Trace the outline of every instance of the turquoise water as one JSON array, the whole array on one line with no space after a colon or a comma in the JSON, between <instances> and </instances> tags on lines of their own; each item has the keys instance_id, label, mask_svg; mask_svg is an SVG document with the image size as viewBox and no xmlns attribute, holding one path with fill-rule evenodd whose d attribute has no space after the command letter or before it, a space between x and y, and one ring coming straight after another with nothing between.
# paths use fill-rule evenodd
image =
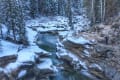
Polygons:
<instances>
[{"instance_id":1,"label":"turquoise water","mask_svg":"<svg viewBox=\"0 0 120 80\"><path fill-rule=\"evenodd\" d=\"M55 44L57 43L55 42L56 40L53 40L53 39L57 39L56 36L55 37L52 35L52 38L50 38L50 35L49 38L48 38L48 36L46 36L47 38L44 38L44 39L42 38L42 40L43 41L42 44L38 44L39 45L39 47L49 52L51 52L53 54L51 55L51 59L53 62L54 65L64 65L65 67L64 67L65 69L64 70L61 70L60 68L58 72L56 72L55 76L50 76L49 80L93 80L88 77L80 73L80 71L76 71L71 66L68 65L69 64L63 61L64 61L57 58L56 53L57 51L56 51L56 45ZM55 43L53 45L52 44L49 44L49 39L50 41L54 41ZM45 40L45 41L47 41L47 43L44 42L44 39L48 39L48 40ZM45 36L44 36L45 37Z\"/></svg>"}]
</instances>

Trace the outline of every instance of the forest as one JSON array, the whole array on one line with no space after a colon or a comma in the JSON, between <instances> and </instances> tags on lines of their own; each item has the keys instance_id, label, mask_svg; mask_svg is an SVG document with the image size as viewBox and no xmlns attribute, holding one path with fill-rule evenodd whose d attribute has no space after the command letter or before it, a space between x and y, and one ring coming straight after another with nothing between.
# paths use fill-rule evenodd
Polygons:
<instances>
[{"instance_id":1,"label":"forest","mask_svg":"<svg viewBox=\"0 0 120 80\"><path fill-rule=\"evenodd\" d=\"M120 40L120 0L0 0L0 80L120 80Z\"/></svg>"}]
</instances>

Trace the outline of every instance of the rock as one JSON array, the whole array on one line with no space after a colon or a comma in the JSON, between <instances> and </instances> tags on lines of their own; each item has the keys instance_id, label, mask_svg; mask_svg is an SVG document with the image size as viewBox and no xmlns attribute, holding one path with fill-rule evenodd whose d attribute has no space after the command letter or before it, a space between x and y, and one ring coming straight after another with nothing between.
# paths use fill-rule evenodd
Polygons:
<instances>
[{"instance_id":1,"label":"rock","mask_svg":"<svg viewBox=\"0 0 120 80\"><path fill-rule=\"evenodd\" d=\"M100 57L105 58L110 57L110 55L113 55L113 48L111 46L101 45L100 46L99 44L95 46L95 52L92 56L96 57Z\"/></svg>"},{"instance_id":2,"label":"rock","mask_svg":"<svg viewBox=\"0 0 120 80\"><path fill-rule=\"evenodd\" d=\"M48 78L46 77L53 76L54 75L54 71L53 70L48 68L44 69L40 69L39 67L35 66L34 68L34 72L36 76L42 79L43 78ZM46 80L47 79L45 79L45 80Z\"/></svg>"},{"instance_id":3,"label":"rock","mask_svg":"<svg viewBox=\"0 0 120 80\"><path fill-rule=\"evenodd\" d=\"M73 58L68 55L64 55L60 56L61 58L61 59L71 62L73 61Z\"/></svg>"},{"instance_id":4,"label":"rock","mask_svg":"<svg viewBox=\"0 0 120 80\"><path fill-rule=\"evenodd\" d=\"M8 76L2 71L0 71L0 80L9 80Z\"/></svg>"},{"instance_id":5,"label":"rock","mask_svg":"<svg viewBox=\"0 0 120 80\"><path fill-rule=\"evenodd\" d=\"M10 56L6 56L0 57L0 66L3 67L12 62L15 62L17 58L17 55L8 55Z\"/></svg>"},{"instance_id":6,"label":"rock","mask_svg":"<svg viewBox=\"0 0 120 80\"><path fill-rule=\"evenodd\" d=\"M112 80L120 80L120 72L117 72L113 78Z\"/></svg>"},{"instance_id":7,"label":"rock","mask_svg":"<svg viewBox=\"0 0 120 80\"><path fill-rule=\"evenodd\" d=\"M21 70L18 75L18 78L22 78L22 77L26 76L27 72L26 70Z\"/></svg>"},{"instance_id":8,"label":"rock","mask_svg":"<svg viewBox=\"0 0 120 80\"><path fill-rule=\"evenodd\" d=\"M51 53L39 52L41 53L36 52L34 53L40 58L44 58L52 56L51 55Z\"/></svg>"},{"instance_id":9,"label":"rock","mask_svg":"<svg viewBox=\"0 0 120 80\"><path fill-rule=\"evenodd\" d=\"M82 48L83 50L84 46L84 45L77 44L70 41L64 41L63 43L68 49L69 47L76 48Z\"/></svg>"},{"instance_id":10,"label":"rock","mask_svg":"<svg viewBox=\"0 0 120 80\"><path fill-rule=\"evenodd\" d=\"M24 62L20 65L20 69L30 69L34 67L35 65L35 63L30 61L26 62Z\"/></svg>"}]
</instances>

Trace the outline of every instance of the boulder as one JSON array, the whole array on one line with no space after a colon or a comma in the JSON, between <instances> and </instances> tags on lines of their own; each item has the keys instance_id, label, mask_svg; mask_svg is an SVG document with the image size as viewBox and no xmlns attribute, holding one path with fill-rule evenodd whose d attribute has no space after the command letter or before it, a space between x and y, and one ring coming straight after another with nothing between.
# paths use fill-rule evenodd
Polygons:
<instances>
[{"instance_id":1,"label":"boulder","mask_svg":"<svg viewBox=\"0 0 120 80\"><path fill-rule=\"evenodd\" d=\"M93 57L97 57L106 58L114 56L113 55L114 48L108 45L109 46L105 45L97 44L99 45L95 45L95 49L94 47L95 51L96 52L92 54Z\"/></svg>"},{"instance_id":2,"label":"boulder","mask_svg":"<svg viewBox=\"0 0 120 80\"><path fill-rule=\"evenodd\" d=\"M51 55L51 53L39 52L40 53L36 52L34 53L40 58L44 58L52 56Z\"/></svg>"},{"instance_id":3,"label":"boulder","mask_svg":"<svg viewBox=\"0 0 120 80\"><path fill-rule=\"evenodd\" d=\"M0 80L9 80L8 76L2 71L0 71Z\"/></svg>"},{"instance_id":4,"label":"boulder","mask_svg":"<svg viewBox=\"0 0 120 80\"><path fill-rule=\"evenodd\" d=\"M60 58L66 61L72 62L73 60L73 58L68 55L63 55L59 56L62 57Z\"/></svg>"}]
</instances>

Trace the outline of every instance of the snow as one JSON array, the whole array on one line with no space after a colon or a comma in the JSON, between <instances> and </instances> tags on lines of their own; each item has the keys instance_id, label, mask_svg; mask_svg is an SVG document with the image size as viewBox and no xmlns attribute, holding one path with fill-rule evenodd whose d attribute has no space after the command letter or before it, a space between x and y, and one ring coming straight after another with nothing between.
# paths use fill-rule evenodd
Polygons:
<instances>
[{"instance_id":1,"label":"snow","mask_svg":"<svg viewBox=\"0 0 120 80\"><path fill-rule=\"evenodd\" d=\"M6 66L4 70L6 73L10 73L15 70L19 68L18 67L22 64L21 63L15 62L14 63L10 63Z\"/></svg>"},{"instance_id":2,"label":"snow","mask_svg":"<svg viewBox=\"0 0 120 80\"><path fill-rule=\"evenodd\" d=\"M90 54L87 50L82 51L84 52L85 56L88 56L89 58Z\"/></svg>"},{"instance_id":3,"label":"snow","mask_svg":"<svg viewBox=\"0 0 120 80\"><path fill-rule=\"evenodd\" d=\"M102 71L103 69L97 64L94 63L89 66L91 68L97 68Z\"/></svg>"},{"instance_id":4,"label":"snow","mask_svg":"<svg viewBox=\"0 0 120 80\"><path fill-rule=\"evenodd\" d=\"M3 40L1 40L1 46L0 50L1 54L0 52L0 57L8 55L17 54L17 52L19 45L13 43Z\"/></svg>"},{"instance_id":5,"label":"snow","mask_svg":"<svg viewBox=\"0 0 120 80\"><path fill-rule=\"evenodd\" d=\"M73 64L74 62L79 62L77 64L80 64L81 66L83 66L84 69L87 69L87 67L86 67L86 63L80 60L80 58L76 55L70 52L69 51L64 49L64 47L61 47L61 46L59 47L59 46L57 48L60 51L55 54L60 58L61 58L62 56L68 56L68 57L72 58L73 61L72 61ZM60 44L62 44L59 42ZM59 44L58 44L59 45Z\"/></svg>"},{"instance_id":6,"label":"snow","mask_svg":"<svg viewBox=\"0 0 120 80\"><path fill-rule=\"evenodd\" d=\"M91 26L88 25L90 25L90 21L87 17L86 15L83 15L79 16L74 16L73 21L75 21L74 26L74 30L79 31L83 31L81 30L87 29Z\"/></svg>"},{"instance_id":7,"label":"snow","mask_svg":"<svg viewBox=\"0 0 120 80\"><path fill-rule=\"evenodd\" d=\"M47 52L41 49L37 46L30 46L22 50L18 53L18 57L17 61L19 62L23 62L30 61L34 62L34 60L37 55L34 53Z\"/></svg>"},{"instance_id":8,"label":"snow","mask_svg":"<svg viewBox=\"0 0 120 80\"><path fill-rule=\"evenodd\" d=\"M1 40L1 43L2 47L0 49L0 53L1 51L0 57L8 55L17 54L18 56L17 60L16 61L16 62L8 64L4 69L0 68L0 71L3 70L7 73L9 73L15 70L24 62L30 61L35 62L35 58L36 56L35 52L45 52L45 51L39 48L34 42L36 36L39 31L43 31L58 30L68 30L70 29L68 23L68 18L60 16L56 16L54 17L45 17L37 18L33 20L28 20L26 23L26 28L28 40L30 44L30 46L26 47L25 47L18 52L18 48L22 45L18 45L4 40ZM64 31L59 33L60 35L65 37L66 36L67 36L67 40L69 40L75 43L80 44L84 44L89 43L91 42L82 37L77 38L73 37L71 37L73 32L74 31ZM48 58L43 58L45 59L40 59L44 61L36 66L40 69L49 69L57 71L57 68L54 66L53 65L52 60ZM78 57L75 55L71 53L66 50L61 48L61 53L56 54L61 57L62 56L66 55L73 59L73 61L79 61L79 65L80 64L84 66L86 66L84 62L80 61ZM74 28L77 28L75 29L80 30L81 28L82 27L90 23L84 23L84 20L83 22L79 21L79 23L74 24ZM24 70L19 73L18 77L24 76L26 73L26 71ZM1 25L3 26L3 33L6 34L7 30L6 32L6 27L5 25ZM84 17L77 16L76 19L79 18L79 20L82 20L83 18ZM85 51L85 53L86 53L88 54L89 53ZM36 29L37 30L32 30L32 29ZM61 46L63 46L62 43ZM59 42L60 44L60 41Z\"/></svg>"},{"instance_id":9,"label":"snow","mask_svg":"<svg viewBox=\"0 0 120 80\"><path fill-rule=\"evenodd\" d=\"M66 56L66 55L71 58L72 58L73 62L72 60L73 65L74 63L79 66L76 67L79 67L80 64L84 69L88 70L86 69L88 69L85 61L81 60L78 56L73 53L72 53L64 48L64 45L58 40L57 49L59 51L55 54L60 58L62 58L62 56ZM81 42L81 39L79 43L83 43L82 44L90 41L87 40L86 39L82 40ZM89 56L89 52L86 50L84 50L85 54L85 55ZM71 35L67 37L68 38L69 37L69 39ZM71 31L70 33L72 33ZM73 38L72 37L72 39L73 39ZM76 63L76 62L77 62L78 63Z\"/></svg>"},{"instance_id":10,"label":"snow","mask_svg":"<svg viewBox=\"0 0 120 80\"><path fill-rule=\"evenodd\" d=\"M39 19L37 18L33 20L30 20L26 22L26 26L35 28L37 32L40 31L40 32L44 32L54 30L69 30L70 29L68 23L68 19L66 17L58 16L53 16L55 17L51 16L53 17L49 16L47 17L40 17Z\"/></svg>"},{"instance_id":11,"label":"snow","mask_svg":"<svg viewBox=\"0 0 120 80\"><path fill-rule=\"evenodd\" d=\"M74 43L79 44L84 44L82 45L89 43L90 43L90 41L82 37L77 38L75 37L69 37L66 39Z\"/></svg>"},{"instance_id":12,"label":"snow","mask_svg":"<svg viewBox=\"0 0 120 80\"><path fill-rule=\"evenodd\" d=\"M0 72L3 71L3 68L0 67Z\"/></svg>"},{"instance_id":13,"label":"snow","mask_svg":"<svg viewBox=\"0 0 120 80\"><path fill-rule=\"evenodd\" d=\"M38 64L37 67L40 69L51 69L52 71L53 67L52 69L53 64L51 59L47 58L42 59L43 63Z\"/></svg>"},{"instance_id":14,"label":"snow","mask_svg":"<svg viewBox=\"0 0 120 80\"><path fill-rule=\"evenodd\" d=\"M29 51L27 50L23 50L18 54L18 57L17 61L20 62L33 61L34 63L34 59L35 55L33 51L32 53L30 49Z\"/></svg>"},{"instance_id":15,"label":"snow","mask_svg":"<svg viewBox=\"0 0 120 80\"><path fill-rule=\"evenodd\" d=\"M66 31L61 31L60 33L59 31L59 36L62 36L64 39L68 34L70 32Z\"/></svg>"},{"instance_id":16,"label":"snow","mask_svg":"<svg viewBox=\"0 0 120 80\"><path fill-rule=\"evenodd\" d=\"M72 63L77 62L79 63L76 63L76 65L79 64L85 69L87 69L86 64L86 63L80 60L77 55L75 55L69 52L62 52L60 53L56 53L59 58L61 58L61 57L66 55L71 58L72 58L73 62L72 60Z\"/></svg>"},{"instance_id":17,"label":"snow","mask_svg":"<svg viewBox=\"0 0 120 80\"><path fill-rule=\"evenodd\" d=\"M27 71L25 70L21 70L23 71L20 71L19 75L18 73L18 78L20 78L26 75L27 73Z\"/></svg>"},{"instance_id":18,"label":"snow","mask_svg":"<svg viewBox=\"0 0 120 80\"><path fill-rule=\"evenodd\" d=\"M18 69L19 66L24 62L30 61L34 62L35 61L35 57L38 56L34 53L37 52L37 53L40 52L38 53L43 52L47 52L43 50L38 47L34 42L35 37L37 33L38 32L31 30L33 29L27 28L26 27L27 31L28 40L30 44L31 45L27 47L23 47L18 53L18 48L19 48L23 45L19 45L3 40L1 40L1 43L2 47L0 49L1 52L0 57L8 55L17 54L18 56L17 60L15 61L17 62L11 63L9 63L3 70L5 71L3 72L10 73L15 70ZM52 66L52 61L51 61L47 59L46 59L44 63L41 64L41 68L50 68L51 64ZM21 73L23 73L22 71ZM21 77L21 74L20 75Z\"/></svg>"},{"instance_id":19,"label":"snow","mask_svg":"<svg viewBox=\"0 0 120 80\"><path fill-rule=\"evenodd\" d=\"M37 34L37 32L32 30L33 29L27 28L26 27L27 33L28 40L31 45L34 45L34 41L35 37Z\"/></svg>"},{"instance_id":20,"label":"snow","mask_svg":"<svg viewBox=\"0 0 120 80\"><path fill-rule=\"evenodd\" d=\"M0 25L2 28L2 33L4 36L7 32L7 28L4 24L0 24Z\"/></svg>"}]
</instances>

